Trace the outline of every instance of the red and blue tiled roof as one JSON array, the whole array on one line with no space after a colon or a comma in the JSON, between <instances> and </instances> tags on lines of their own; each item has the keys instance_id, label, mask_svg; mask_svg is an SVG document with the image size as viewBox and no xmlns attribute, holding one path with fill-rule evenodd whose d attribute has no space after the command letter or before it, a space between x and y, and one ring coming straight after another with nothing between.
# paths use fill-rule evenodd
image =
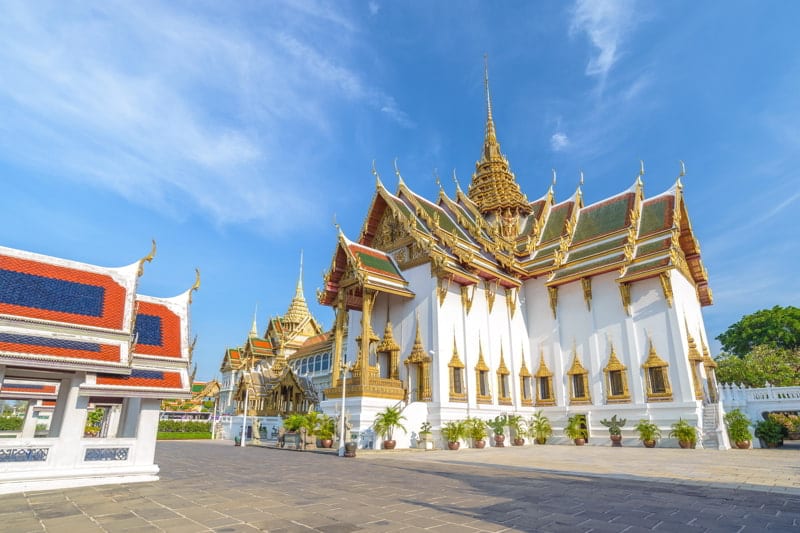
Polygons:
<instances>
[{"instance_id":1,"label":"red and blue tiled roof","mask_svg":"<svg viewBox=\"0 0 800 533\"><path fill-rule=\"evenodd\" d=\"M86 326L125 330L126 307L132 298L126 284L115 278L112 268L102 272L93 271L88 268L80 268L76 262L69 266L58 264L58 259L41 256L30 258L15 256L13 250L0 247L0 314ZM128 267L129 272L135 275L135 269ZM134 285L135 281L128 280L127 285ZM126 269L116 269L120 272Z\"/></svg>"},{"instance_id":2,"label":"red and blue tiled roof","mask_svg":"<svg viewBox=\"0 0 800 533\"><path fill-rule=\"evenodd\" d=\"M181 318L164 304L151 301L137 300L137 312L134 333L136 344L135 355L146 355L175 358L182 358L181 325Z\"/></svg>"},{"instance_id":3,"label":"red and blue tiled roof","mask_svg":"<svg viewBox=\"0 0 800 533\"><path fill-rule=\"evenodd\" d=\"M10 354L15 354L39 356L48 356L56 358L76 359L120 363L121 359L121 347L117 345L93 342L69 340L48 336L0 332L0 352L6 352Z\"/></svg>"}]
</instances>

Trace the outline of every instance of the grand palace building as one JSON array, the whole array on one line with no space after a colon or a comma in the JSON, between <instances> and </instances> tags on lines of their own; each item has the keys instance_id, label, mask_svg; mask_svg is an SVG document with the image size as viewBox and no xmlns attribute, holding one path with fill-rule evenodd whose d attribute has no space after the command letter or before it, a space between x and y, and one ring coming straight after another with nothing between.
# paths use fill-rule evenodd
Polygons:
<instances>
[{"instance_id":1,"label":"grand palace building","mask_svg":"<svg viewBox=\"0 0 800 533\"><path fill-rule=\"evenodd\" d=\"M533 200L524 195L498 140L487 82L485 133L479 159L466 191L457 184L452 196L441 187L437 198L427 199L414 192L397 173L399 183L392 193L376 174L376 186L359 235L353 237L339 231L332 260L317 298L336 312L332 329L324 333L306 307L301 282L286 316L271 320L263 337L254 327L243 346L227 351L223 362L222 402L232 413L250 389L261 404L249 404L266 416L313 407L335 416L341 412L343 387L345 411L362 446L376 440L370 432L375 415L389 406L402 407L407 431L394 433L399 447L410 446L422 422L429 421L436 432L445 422L470 417L491 418L507 412L529 416L541 409L553 423L557 436L571 414L584 414L591 437L609 434L599 421L617 415L630 421L622 434L633 439L632 425L641 418L653 421L664 431L681 417L700 430L705 446L724 448L729 445L721 424L721 407L701 309L712 303L712 295L684 198L680 177L670 189L646 196L642 170L632 183L620 183L620 193L586 206L580 186L570 197L557 201L552 184Z\"/></svg>"}]
</instances>

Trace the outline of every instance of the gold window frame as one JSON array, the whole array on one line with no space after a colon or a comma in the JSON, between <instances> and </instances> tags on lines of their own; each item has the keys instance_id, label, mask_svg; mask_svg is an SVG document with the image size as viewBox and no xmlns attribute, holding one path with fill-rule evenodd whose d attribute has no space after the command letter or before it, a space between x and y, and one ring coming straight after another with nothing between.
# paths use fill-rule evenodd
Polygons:
<instances>
[{"instance_id":1,"label":"gold window frame","mask_svg":"<svg viewBox=\"0 0 800 533\"><path fill-rule=\"evenodd\" d=\"M628 376L627 367L621 363L617 356L614 347L612 343L608 362L604 370L606 389L606 403L629 403L631 399L630 391L628 385ZM620 372L622 388L621 394L613 394L612 379L612 372Z\"/></svg>"},{"instance_id":2,"label":"gold window frame","mask_svg":"<svg viewBox=\"0 0 800 533\"><path fill-rule=\"evenodd\" d=\"M588 371L582 364L578 357L577 350L573 348L573 360L571 368L567 372L569 384L569 400L571 405L591 404L591 395L588 382ZM582 381L584 395L579 397L575 395L574 379L579 376Z\"/></svg>"},{"instance_id":3,"label":"gold window frame","mask_svg":"<svg viewBox=\"0 0 800 533\"><path fill-rule=\"evenodd\" d=\"M673 397L668 369L669 364L658 356L651 338L650 342L650 347L648 357L643 366L645 373L645 380L647 401L671 401ZM665 392L654 392L652 384L651 369L659 369L664 380Z\"/></svg>"},{"instance_id":4,"label":"gold window frame","mask_svg":"<svg viewBox=\"0 0 800 533\"><path fill-rule=\"evenodd\" d=\"M540 358L539 367L534 377L536 378L535 389L536 391L535 406L556 406L556 399L553 387L553 374L546 365L542 351L540 354ZM542 398L541 391L541 380L543 380L547 383L549 392L550 393L548 398Z\"/></svg>"}]
</instances>

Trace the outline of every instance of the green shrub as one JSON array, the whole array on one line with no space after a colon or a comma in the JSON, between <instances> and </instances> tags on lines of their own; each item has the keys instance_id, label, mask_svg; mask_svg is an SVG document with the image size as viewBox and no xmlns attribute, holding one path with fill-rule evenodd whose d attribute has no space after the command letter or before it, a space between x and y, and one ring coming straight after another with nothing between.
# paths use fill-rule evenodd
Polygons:
<instances>
[{"instance_id":1,"label":"green shrub","mask_svg":"<svg viewBox=\"0 0 800 533\"><path fill-rule=\"evenodd\" d=\"M7 417L0 417L0 431L20 431L23 427L24 419L21 417L5 416Z\"/></svg>"},{"instance_id":2,"label":"green shrub","mask_svg":"<svg viewBox=\"0 0 800 533\"><path fill-rule=\"evenodd\" d=\"M197 421L161 420L163 421L159 421L158 431L165 433L210 433L211 429L211 422Z\"/></svg>"}]
</instances>

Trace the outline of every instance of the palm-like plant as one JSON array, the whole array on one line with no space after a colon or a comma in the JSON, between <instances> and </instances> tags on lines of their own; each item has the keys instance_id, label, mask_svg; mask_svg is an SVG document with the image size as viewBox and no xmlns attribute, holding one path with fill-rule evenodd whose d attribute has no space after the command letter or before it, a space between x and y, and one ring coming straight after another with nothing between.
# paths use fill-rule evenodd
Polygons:
<instances>
[{"instance_id":1,"label":"palm-like plant","mask_svg":"<svg viewBox=\"0 0 800 533\"><path fill-rule=\"evenodd\" d=\"M534 438L537 444L545 444L547 439L552 435L553 431L550 421L543 413L542 411L537 411L529 422L529 435Z\"/></svg>"},{"instance_id":2,"label":"palm-like plant","mask_svg":"<svg viewBox=\"0 0 800 533\"><path fill-rule=\"evenodd\" d=\"M466 436L466 427L465 422L456 420L445 423L442 427L441 431L444 438L450 443L458 442L458 441Z\"/></svg>"},{"instance_id":3,"label":"palm-like plant","mask_svg":"<svg viewBox=\"0 0 800 533\"><path fill-rule=\"evenodd\" d=\"M399 428L406 432L406 428L403 426L401 421L406 419L402 414L399 408L389 406L383 412L376 415L373 425L375 432L383 437L388 441L393 441L393 432L395 428Z\"/></svg>"}]
</instances>

